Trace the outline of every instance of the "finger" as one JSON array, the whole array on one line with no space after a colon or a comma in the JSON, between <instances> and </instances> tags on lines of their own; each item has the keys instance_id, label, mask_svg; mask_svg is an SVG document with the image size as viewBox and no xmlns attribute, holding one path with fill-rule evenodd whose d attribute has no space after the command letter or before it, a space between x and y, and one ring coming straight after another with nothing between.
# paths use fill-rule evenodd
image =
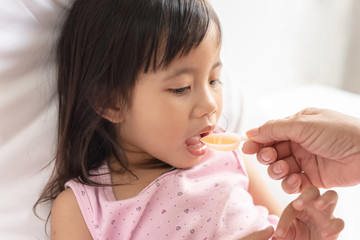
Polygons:
<instances>
[{"instance_id":1,"label":"finger","mask_svg":"<svg viewBox=\"0 0 360 240\"><path fill-rule=\"evenodd\" d=\"M271 178L276 180L281 179L293 173L299 173L302 171L299 167L298 163L297 162L293 156L291 156L284 159L280 160L279 160L270 165L268 169L268 173Z\"/></svg>"},{"instance_id":2,"label":"finger","mask_svg":"<svg viewBox=\"0 0 360 240\"><path fill-rule=\"evenodd\" d=\"M312 202L320 196L320 194L319 190L315 187L311 186L304 190L304 192L295 200L286 207L283 212L280 218L275 234L276 237L281 238L285 237L288 231L294 220L295 220L299 213L305 206L311 202Z\"/></svg>"},{"instance_id":3,"label":"finger","mask_svg":"<svg viewBox=\"0 0 360 240\"><path fill-rule=\"evenodd\" d=\"M260 150L257 154L257 158L259 162L265 165L267 165L277 160L278 156L277 155L277 151L272 147L265 147L261 149Z\"/></svg>"},{"instance_id":4,"label":"finger","mask_svg":"<svg viewBox=\"0 0 360 240\"><path fill-rule=\"evenodd\" d=\"M286 193L291 194L300 193L301 191L302 180L300 174L295 173L290 175L283 180L281 184L282 188Z\"/></svg>"},{"instance_id":5,"label":"finger","mask_svg":"<svg viewBox=\"0 0 360 240\"><path fill-rule=\"evenodd\" d=\"M322 234L321 234L324 239L337 239L337 237L344 228L345 224L343 220L338 218L334 218L333 220L332 218L328 227L322 231Z\"/></svg>"},{"instance_id":6,"label":"finger","mask_svg":"<svg viewBox=\"0 0 360 240\"><path fill-rule=\"evenodd\" d=\"M331 190L328 190L330 191L326 191L323 195L319 197L319 199L314 202L314 204L315 208L321 211L323 211L325 210L332 215L337 203L338 199L338 195L335 191Z\"/></svg>"},{"instance_id":7,"label":"finger","mask_svg":"<svg viewBox=\"0 0 360 240\"><path fill-rule=\"evenodd\" d=\"M243 144L242 149L243 153L248 154L253 154L258 153L261 148L262 148L262 144L249 140L248 140Z\"/></svg>"},{"instance_id":8,"label":"finger","mask_svg":"<svg viewBox=\"0 0 360 240\"><path fill-rule=\"evenodd\" d=\"M292 155L292 153L290 143L289 141L284 141L277 143L273 145L274 148L277 153L277 157L278 159L282 159L287 157L291 155Z\"/></svg>"},{"instance_id":9,"label":"finger","mask_svg":"<svg viewBox=\"0 0 360 240\"><path fill-rule=\"evenodd\" d=\"M292 126L291 121L288 120L291 118L285 118L287 119L272 120L257 128L252 129L247 131L246 134L248 138L259 143L273 144L277 141L281 141L288 140L290 139L288 133L292 130Z\"/></svg>"},{"instance_id":10,"label":"finger","mask_svg":"<svg viewBox=\"0 0 360 240\"><path fill-rule=\"evenodd\" d=\"M284 209L284 210L281 215L274 235L276 238L284 238L287 234L289 230L289 229L293 223L293 222L296 218L298 214L298 211L293 207L291 203Z\"/></svg>"},{"instance_id":11,"label":"finger","mask_svg":"<svg viewBox=\"0 0 360 240\"><path fill-rule=\"evenodd\" d=\"M294 173L283 179L282 184L282 188L285 192L289 194L300 193L305 189L313 185L312 183L305 173Z\"/></svg>"},{"instance_id":12,"label":"finger","mask_svg":"<svg viewBox=\"0 0 360 240\"><path fill-rule=\"evenodd\" d=\"M269 164L268 170L268 174L270 177L271 178L275 180L278 180L283 178L289 174L289 165L286 161L282 160L278 160L278 161L270 165Z\"/></svg>"},{"instance_id":13,"label":"finger","mask_svg":"<svg viewBox=\"0 0 360 240\"><path fill-rule=\"evenodd\" d=\"M273 227L271 226L268 227L260 231L255 232L243 238L239 239L240 240L267 240L273 235L274 231Z\"/></svg>"},{"instance_id":14,"label":"finger","mask_svg":"<svg viewBox=\"0 0 360 240\"><path fill-rule=\"evenodd\" d=\"M302 211L303 210L305 206L319 198L320 194L319 189L313 186L309 186L311 187L308 187L301 193L299 197L292 202L292 206L298 211Z\"/></svg>"},{"instance_id":15,"label":"finger","mask_svg":"<svg viewBox=\"0 0 360 240\"><path fill-rule=\"evenodd\" d=\"M300 192L303 192L303 190L309 188L310 186L314 186L319 187L315 185L310 181L310 180L305 173L300 173L299 176L300 174L301 181Z\"/></svg>"}]
</instances>

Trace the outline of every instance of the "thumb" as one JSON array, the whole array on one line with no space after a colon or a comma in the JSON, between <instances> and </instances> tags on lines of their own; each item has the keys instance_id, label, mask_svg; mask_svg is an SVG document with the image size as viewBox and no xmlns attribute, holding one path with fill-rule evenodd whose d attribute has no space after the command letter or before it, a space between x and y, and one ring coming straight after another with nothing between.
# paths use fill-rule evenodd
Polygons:
<instances>
[{"instance_id":1,"label":"thumb","mask_svg":"<svg viewBox=\"0 0 360 240\"><path fill-rule=\"evenodd\" d=\"M251 129L246 132L247 137L251 140L256 142L261 143L273 144L274 142L290 140L297 142L301 140L296 138L302 135L300 134L301 130L301 126L294 124L296 123L294 118L284 118L286 119L272 120L267 122L261 126L257 128Z\"/></svg>"},{"instance_id":2,"label":"thumb","mask_svg":"<svg viewBox=\"0 0 360 240\"><path fill-rule=\"evenodd\" d=\"M260 231L255 232L243 238L239 239L240 240L267 240L272 236L274 232L274 228L271 226L268 227Z\"/></svg>"}]
</instances>

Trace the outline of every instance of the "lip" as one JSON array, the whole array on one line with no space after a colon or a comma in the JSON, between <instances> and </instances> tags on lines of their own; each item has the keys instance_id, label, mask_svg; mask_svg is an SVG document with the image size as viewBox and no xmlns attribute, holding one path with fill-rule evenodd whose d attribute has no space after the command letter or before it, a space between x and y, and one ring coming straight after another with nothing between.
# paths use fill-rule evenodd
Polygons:
<instances>
[{"instance_id":1,"label":"lip","mask_svg":"<svg viewBox=\"0 0 360 240\"><path fill-rule=\"evenodd\" d=\"M192 155L197 156L201 156L205 154L207 149L207 146L199 140L202 138L210 134L215 128L215 125L208 125L205 127L200 131L196 134L191 137L188 138L185 143L186 147L186 148Z\"/></svg>"},{"instance_id":2,"label":"lip","mask_svg":"<svg viewBox=\"0 0 360 240\"><path fill-rule=\"evenodd\" d=\"M215 125L209 125L207 126L201 130L198 134L199 135L202 137L209 135L210 133L214 131L215 127Z\"/></svg>"}]
</instances>

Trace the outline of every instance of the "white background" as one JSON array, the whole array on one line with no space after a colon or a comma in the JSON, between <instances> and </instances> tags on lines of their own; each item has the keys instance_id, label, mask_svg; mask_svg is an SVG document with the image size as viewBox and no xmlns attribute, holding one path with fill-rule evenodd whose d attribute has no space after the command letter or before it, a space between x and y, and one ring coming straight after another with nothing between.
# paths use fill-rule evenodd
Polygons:
<instances>
[{"instance_id":1,"label":"white background","mask_svg":"<svg viewBox=\"0 0 360 240\"><path fill-rule=\"evenodd\" d=\"M356 0L213 0L211 1L221 20L224 34L224 47L223 52L228 66L232 69L236 69L237 77L243 86L276 85L299 83L319 83L360 93L360 71L357 67L360 63L358 41L360 30L355 31L360 23L359 11L360 14L360 2Z\"/></svg>"}]
</instances>

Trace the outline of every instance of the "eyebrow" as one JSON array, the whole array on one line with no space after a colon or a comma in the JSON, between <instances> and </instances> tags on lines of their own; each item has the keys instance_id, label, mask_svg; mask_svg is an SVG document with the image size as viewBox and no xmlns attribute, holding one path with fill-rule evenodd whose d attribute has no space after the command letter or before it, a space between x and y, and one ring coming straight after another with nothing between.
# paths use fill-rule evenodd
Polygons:
<instances>
[{"instance_id":1,"label":"eyebrow","mask_svg":"<svg viewBox=\"0 0 360 240\"><path fill-rule=\"evenodd\" d=\"M192 67L186 67L175 71L175 72L168 76L163 80L167 81L170 80L178 76L186 73L193 72L194 70L194 68ZM211 71L218 67L221 67L223 62L219 61L217 62L211 67Z\"/></svg>"}]
</instances>

